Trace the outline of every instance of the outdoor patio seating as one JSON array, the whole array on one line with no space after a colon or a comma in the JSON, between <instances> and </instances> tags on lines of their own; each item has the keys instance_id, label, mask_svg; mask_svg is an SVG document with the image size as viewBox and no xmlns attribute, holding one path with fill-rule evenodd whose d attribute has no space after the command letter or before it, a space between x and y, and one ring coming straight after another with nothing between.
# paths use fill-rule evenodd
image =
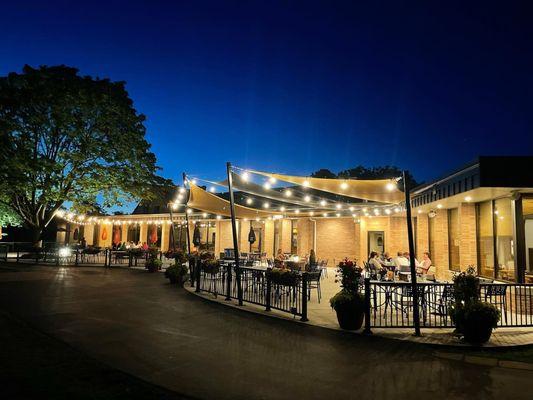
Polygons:
<instances>
[{"instance_id":1,"label":"outdoor patio seating","mask_svg":"<svg viewBox=\"0 0 533 400\"><path fill-rule=\"evenodd\" d=\"M308 299L311 300L311 291L314 289L318 290L317 291L317 295L318 303L320 303L321 299L321 288L320 284L321 276L321 272L319 271L315 271L313 272L308 272L307 277L308 275Z\"/></svg>"},{"instance_id":2,"label":"outdoor patio seating","mask_svg":"<svg viewBox=\"0 0 533 400\"><path fill-rule=\"evenodd\" d=\"M490 284L482 287L485 288L484 296L484 300L494 305L499 308L502 314L507 324L507 306L506 301L507 285L501 284Z\"/></svg>"}]
</instances>

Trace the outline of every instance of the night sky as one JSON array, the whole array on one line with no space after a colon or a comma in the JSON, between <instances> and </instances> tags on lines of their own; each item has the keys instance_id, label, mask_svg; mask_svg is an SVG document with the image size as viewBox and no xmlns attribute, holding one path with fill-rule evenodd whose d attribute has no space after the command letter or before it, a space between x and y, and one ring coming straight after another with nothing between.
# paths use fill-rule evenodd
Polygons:
<instances>
[{"instance_id":1,"label":"night sky","mask_svg":"<svg viewBox=\"0 0 533 400\"><path fill-rule=\"evenodd\" d=\"M125 81L136 108L147 116L148 140L152 143L164 176L181 181L181 171L209 179L223 179L226 160L243 167L305 175L322 167L337 171L361 164L368 166L391 164L412 170L417 180L431 180L472 160L479 155L533 155L533 9L519 3L500 2L497 8L480 1L479 7L467 6L462 2L373 2L372 6L329 1L319 2L266 1L262 2L192 1L171 5L169 1L108 1L102 2L3 2L0 14L0 74L21 70L25 63L33 66L63 64L77 67L85 74Z\"/></svg>"}]
</instances>

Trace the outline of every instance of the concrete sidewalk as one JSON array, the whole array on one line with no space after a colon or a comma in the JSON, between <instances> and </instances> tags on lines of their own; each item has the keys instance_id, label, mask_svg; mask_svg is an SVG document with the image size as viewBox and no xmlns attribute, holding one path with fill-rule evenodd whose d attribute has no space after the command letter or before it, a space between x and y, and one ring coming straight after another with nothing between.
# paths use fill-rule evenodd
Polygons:
<instances>
[{"instance_id":1,"label":"concrete sidewalk","mask_svg":"<svg viewBox=\"0 0 533 400\"><path fill-rule=\"evenodd\" d=\"M533 385L533 372L465 363L436 356L432 349L415 344L354 335L276 319L262 318L201 299L168 284L161 275L122 269L58 267L25 267L23 271L6 270L0 273L0 308L15 315L38 329L64 341L105 363L154 383L193 397L224 399L256 399L391 398L400 399L423 395L438 399L461 398L529 398Z\"/></svg>"}]
</instances>

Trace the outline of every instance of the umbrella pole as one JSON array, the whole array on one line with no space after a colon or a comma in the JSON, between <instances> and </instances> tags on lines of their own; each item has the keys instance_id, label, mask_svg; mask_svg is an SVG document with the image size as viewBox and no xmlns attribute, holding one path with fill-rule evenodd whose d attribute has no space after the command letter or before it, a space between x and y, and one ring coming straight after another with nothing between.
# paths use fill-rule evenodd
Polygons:
<instances>
[{"instance_id":1,"label":"umbrella pole","mask_svg":"<svg viewBox=\"0 0 533 400\"><path fill-rule=\"evenodd\" d=\"M239 306L243 306L242 293L242 288L240 275L239 254L238 242L236 224L235 210L234 201L233 186L231 170L231 163L227 161L227 169L228 185L230 201L231 221L235 260L236 267L235 267L237 283L238 295L238 302Z\"/></svg>"},{"instance_id":2,"label":"umbrella pole","mask_svg":"<svg viewBox=\"0 0 533 400\"><path fill-rule=\"evenodd\" d=\"M188 254L190 257L191 251L190 241L189 224L189 220L187 211L187 207L185 210L186 226L186 230L187 246ZM185 172L184 174L183 172L183 184L185 187L186 176Z\"/></svg>"},{"instance_id":3,"label":"umbrella pole","mask_svg":"<svg viewBox=\"0 0 533 400\"><path fill-rule=\"evenodd\" d=\"M418 298L417 281L415 259L414 238L412 226L411 207L410 191L406 179L406 172L403 170L403 178L405 198L406 208L406 219L408 236L408 240L410 259L410 265L411 279L413 302L413 317L415 332L415 336L421 336L420 329L419 306Z\"/></svg>"}]
</instances>

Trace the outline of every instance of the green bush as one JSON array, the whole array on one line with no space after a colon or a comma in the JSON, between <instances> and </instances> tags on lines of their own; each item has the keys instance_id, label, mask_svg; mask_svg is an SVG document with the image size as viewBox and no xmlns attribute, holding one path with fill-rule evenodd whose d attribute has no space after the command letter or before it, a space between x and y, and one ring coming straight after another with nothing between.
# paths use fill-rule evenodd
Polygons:
<instances>
[{"instance_id":1,"label":"green bush","mask_svg":"<svg viewBox=\"0 0 533 400\"><path fill-rule=\"evenodd\" d=\"M181 286L185 280L186 280L188 272L188 270L186 266L180 263L179 264L177 260L176 261L175 265L168 267L165 272L165 277L169 279L171 283L177 283Z\"/></svg>"},{"instance_id":2,"label":"green bush","mask_svg":"<svg viewBox=\"0 0 533 400\"><path fill-rule=\"evenodd\" d=\"M277 285L290 286L296 286L299 278L299 274L287 269L274 268L266 272L269 276L272 283Z\"/></svg>"},{"instance_id":3,"label":"green bush","mask_svg":"<svg viewBox=\"0 0 533 400\"><path fill-rule=\"evenodd\" d=\"M214 274L215 274L219 273L220 269L220 264L218 260L214 259L204 259L202 262L202 268L205 273Z\"/></svg>"},{"instance_id":4,"label":"green bush","mask_svg":"<svg viewBox=\"0 0 533 400\"><path fill-rule=\"evenodd\" d=\"M355 293L349 292L345 290L341 290L333 296L330 300L330 305L334 310L343 309L352 309L356 312L364 312L364 296L359 293Z\"/></svg>"}]
</instances>

